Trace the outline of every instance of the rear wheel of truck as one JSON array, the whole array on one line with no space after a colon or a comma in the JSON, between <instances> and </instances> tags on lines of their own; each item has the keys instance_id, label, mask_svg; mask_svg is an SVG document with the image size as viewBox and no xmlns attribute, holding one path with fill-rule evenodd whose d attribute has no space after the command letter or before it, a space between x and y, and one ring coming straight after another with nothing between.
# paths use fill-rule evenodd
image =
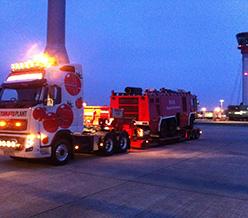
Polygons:
<instances>
[{"instance_id":1,"label":"rear wheel of truck","mask_svg":"<svg viewBox=\"0 0 248 218\"><path fill-rule=\"evenodd\" d=\"M120 133L118 142L117 146L117 150L119 153L123 153L127 152L127 151L130 147L130 140L128 134L124 132L123 132L121 133Z\"/></svg>"},{"instance_id":2,"label":"rear wheel of truck","mask_svg":"<svg viewBox=\"0 0 248 218\"><path fill-rule=\"evenodd\" d=\"M52 147L52 155L51 159L53 164L56 165L63 165L67 163L71 158L72 154L71 147L71 143L67 140L63 139L59 139Z\"/></svg>"},{"instance_id":3,"label":"rear wheel of truck","mask_svg":"<svg viewBox=\"0 0 248 218\"><path fill-rule=\"evenodd\" d=\"M100 149L101 153L102 154L106 156L109 156L113 154L114 152L114 151L116 144L116 138L114 134L107 134L104 138L103 145Z\"/></svg>"}]
</instances>

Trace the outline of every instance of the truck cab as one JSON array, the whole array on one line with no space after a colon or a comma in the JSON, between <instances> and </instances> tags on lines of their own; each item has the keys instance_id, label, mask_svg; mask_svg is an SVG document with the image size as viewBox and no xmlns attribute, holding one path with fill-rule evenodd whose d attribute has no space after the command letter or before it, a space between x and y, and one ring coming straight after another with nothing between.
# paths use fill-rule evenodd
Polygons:
<instances>
[{"instance_id":1,"label":"truck cab","mask_svg":"<svg viewBox=\"0 0 248 218\"><path fill-rule=\"evenodd\" d=\"M11 71L1 86L0 93L0 154L10 156L14 158L18 157L25 158L38 158L51 157L55 162L62 163L68 160L68 156L72 152L68 152L69 146L65 145L72 140L72 135L82 133L83 129L82 121L83 119L83 78L81 65L70 64L66 65L56 65L52 58L43 55L41 59L11 65Z\"/></svg>"}]
</instances>

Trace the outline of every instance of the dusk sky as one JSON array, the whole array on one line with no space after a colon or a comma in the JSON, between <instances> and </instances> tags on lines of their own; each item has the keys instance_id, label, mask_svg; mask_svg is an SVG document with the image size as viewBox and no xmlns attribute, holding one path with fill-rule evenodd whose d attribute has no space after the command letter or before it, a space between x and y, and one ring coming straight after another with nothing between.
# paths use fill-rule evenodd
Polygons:
<instances>
[{"instance_id":1,"label":"dusk sky","mask_svg":"<svg viewBox=\"0 0 248 218\"><path fill-rule=\"evenodd\" d=\"M222 97L225 101L225 105L239 103L241 84L241 56L238 50L235 35L239 32L248 31L248 0L240 0L136 0L67 0L66 34L67 50L72 63L79 63L83 64L85 83L85 100L90 104L95 104L99 105L108 104L111 90L122 91L127 86L133 86L145 88L159 88L164 87L172 89L182 89L189 90L198 96L201 105L210 108L217 106ZM45 48L46 36L47 0L0 0L1 5L0 10L1 19L0 24L0 59L1 81L5 78L9 70L10 64L28 59L35 53L39 53Z\"/></svg>"}]
</instances>

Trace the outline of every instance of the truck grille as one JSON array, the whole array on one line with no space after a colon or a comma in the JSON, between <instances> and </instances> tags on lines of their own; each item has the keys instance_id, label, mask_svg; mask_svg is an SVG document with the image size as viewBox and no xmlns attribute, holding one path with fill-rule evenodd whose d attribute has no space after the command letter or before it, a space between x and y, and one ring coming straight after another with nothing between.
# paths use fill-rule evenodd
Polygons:
<instances>
[{"instance_id":1,"label":"truck grille","mask_svg":"<svg viewBox=\"0 0 248 218\"><path fill-rule=\"evenodd\" d=\"M25 142L25 138L21 137L13 136L0 136L0 148L10 148L18 150L21 150L23 147Z\"/></svg>"}]
</instances>

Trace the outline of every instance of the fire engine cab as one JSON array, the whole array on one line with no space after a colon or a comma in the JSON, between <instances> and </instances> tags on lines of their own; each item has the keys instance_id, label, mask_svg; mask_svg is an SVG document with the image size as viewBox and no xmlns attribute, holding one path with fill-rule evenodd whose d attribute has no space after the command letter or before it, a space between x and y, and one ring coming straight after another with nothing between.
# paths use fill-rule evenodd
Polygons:
<instances>
[{"instance_id":1,"label":"fire engine cab","mask_svg":"<svg viewBox=\"0 0 248 218\"><path fill-rule=\"evenodd\" d=\"M83 122L83 77L81 65L71 64L57 65L55 59L45 55L41 55L33 60L22 63L12 64L11 71L4 82L1 86L0 95L0 154L4 155L8 155L14 158L50 158L54 164L64 164L72 157L74 152L82 152L101 151L104 155L109 155L115 152L126 152L129 147L129 138L125 131L113 132L112 129L105 130L99 129L84 129Z\"/></svg>"}]
</instances>

